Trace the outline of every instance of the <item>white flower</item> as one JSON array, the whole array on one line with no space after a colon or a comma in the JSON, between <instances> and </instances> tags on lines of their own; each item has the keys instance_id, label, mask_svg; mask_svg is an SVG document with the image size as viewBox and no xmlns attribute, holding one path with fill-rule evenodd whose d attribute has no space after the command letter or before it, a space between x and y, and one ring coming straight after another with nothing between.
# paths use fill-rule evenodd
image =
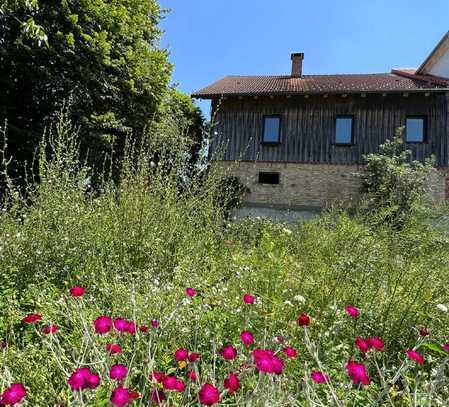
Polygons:
<instances>
[{"instance_id":1,"label":"white flower","mask_svg":"<svg viewBox=\"0 0 449 407\"><path fill-rule=\"evenodd\" d=\"M292 231L291 230L287 228L283 228L282 231L286 234L291 235L292 233Z\"/></svg>"},{"instance_id":2,"label":"white flower","mask_svg":"<svg viewBox=\"0 0 449 407\"><path fill-rule=\"evenodd\" d=\"M443 304L437 304L438 311L439 309L442 312L446 312L444 313L448 312L448 310L447 306L446 306Z\"/></svg>"},{"instance_id":3,"label":"white flower","mask_svg":"<svg viewBox=\"0 0 449 407\"><path fill-rule=\"evenodd\" d=\"M302 296L298 294L299 295L294 296L294 298L293 299L298 302L300 303L304 303L305 302L305 298Z\"/></svg>"},{"instance_id":4,"label":"white flower","mask_svg":"<svg viewBox=\"0 0 449 407\"><path fill-rule=\"evenodd\" d=\"M284 302L286 304L284 305L288 305L292 307L293 307L293 304L289 301L288 300Z\"/></svg>"}]
</instances>

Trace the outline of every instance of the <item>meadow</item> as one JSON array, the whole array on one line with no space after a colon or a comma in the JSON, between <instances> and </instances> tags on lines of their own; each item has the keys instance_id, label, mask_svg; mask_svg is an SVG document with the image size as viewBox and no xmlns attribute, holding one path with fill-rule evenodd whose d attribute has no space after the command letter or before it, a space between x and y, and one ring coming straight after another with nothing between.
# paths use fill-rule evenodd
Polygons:
<instances>
[{"instance_id":1,"label":"meadow","mask_svg":"<svg viewBox=\"0 0 449 407\"><path fill-rule=\"evenodd\" d=\"M448 320L449 292L448 286L449 240L446 230L428 221L429 212L417 213L398 230L386 224L374 227L360 214L337 208L323 212L319 217L293 226L254 220L233 223L227 214L221 179L224 175L211 170L186 179L182 172L182 151L175 157L143 147L130 147L120 171L119 181L111 182L106 170L93 189L88 186L90 171L78 155L76 131L63 120L54 127L51 142L42 147L39 159L39 183L28 181L25 195L8 180L0 221L0 340L0 405L45 406L187 406L208 405L253 406L446 406L449 399L448 378L449 347Z\"/></svg>"}]
</instances>

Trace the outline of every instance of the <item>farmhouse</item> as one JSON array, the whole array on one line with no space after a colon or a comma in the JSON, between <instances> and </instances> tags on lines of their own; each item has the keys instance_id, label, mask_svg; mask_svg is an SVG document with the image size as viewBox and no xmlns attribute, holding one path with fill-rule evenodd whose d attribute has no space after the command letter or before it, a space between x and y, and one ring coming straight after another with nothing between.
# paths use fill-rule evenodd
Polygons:
<instances>
[{"instance_id":1,"label":"farmhouse","mask_svg":"<svg viewBox=\"0 0 449 407\"><path fill-rule=\"evenodd\" d=\"M380 144L393 136L397 128L404 126L403 138L408 148L413 151L414 159L423 160L433 154L437 159L438 170L429 182L435 199L441 201L448 197L449 133L449 33L447 33L418 69L393 69L388 73L362 74L304 75L302 68L304 53L291 54L292 65L291 74L282 76L228 76L194 93L193 98L211 99L215 138L212 142L211 151L215 164L229 169L249 188L245 200L248 205L299 208L322 207L334 200L350 200L356 197L360 187L360 178L355 175L363 164L363 155L375 152Z\"/></svg>"}]
</instances>

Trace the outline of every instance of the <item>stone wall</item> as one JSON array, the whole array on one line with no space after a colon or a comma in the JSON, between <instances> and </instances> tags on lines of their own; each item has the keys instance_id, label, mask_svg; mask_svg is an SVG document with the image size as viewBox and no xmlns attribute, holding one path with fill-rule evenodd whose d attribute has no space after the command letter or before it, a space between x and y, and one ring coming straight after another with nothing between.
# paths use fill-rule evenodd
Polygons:
<instances>
[{"instance_id":1,"label":"stone wall","mask_svg":"<svg viewBox=\"0 0 449 407\"><path fill-rule=\"evenodd\" d=\"M256 162L242 161L238 162L226 161L216 161L214 164L230 174L237 176L248 189L244 199L246 204L253 205L307 209L322 208L336 202L348 204L356 203L361 187L361 179L358 175L362 167L354 165L338 165L268 162ZM435 171L429 179L429 186L432 192L431 196L434 201L441 202L445 200L447 195L447 173L443 171ZM259 172L272 172L279 173L279 184L259 184Z\"/></svg>"}]
</instances>

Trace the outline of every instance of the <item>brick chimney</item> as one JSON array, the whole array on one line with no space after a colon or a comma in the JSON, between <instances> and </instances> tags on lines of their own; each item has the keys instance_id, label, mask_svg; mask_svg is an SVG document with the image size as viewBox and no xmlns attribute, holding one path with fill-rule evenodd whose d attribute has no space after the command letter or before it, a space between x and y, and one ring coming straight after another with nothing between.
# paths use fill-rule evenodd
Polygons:
<instances>
[{"instance_id":1,"label":"brick chimney","mask_svg":"<svg viewBox=\"0 0 449 407\"><path fill-rule=\"evenodd\" d=\"M304 57L304 53L292 53L291 55L292 65L292 69L291 76L294 77L301 77L302 75L302 64Z\"/></svg>"}]
</instances>

